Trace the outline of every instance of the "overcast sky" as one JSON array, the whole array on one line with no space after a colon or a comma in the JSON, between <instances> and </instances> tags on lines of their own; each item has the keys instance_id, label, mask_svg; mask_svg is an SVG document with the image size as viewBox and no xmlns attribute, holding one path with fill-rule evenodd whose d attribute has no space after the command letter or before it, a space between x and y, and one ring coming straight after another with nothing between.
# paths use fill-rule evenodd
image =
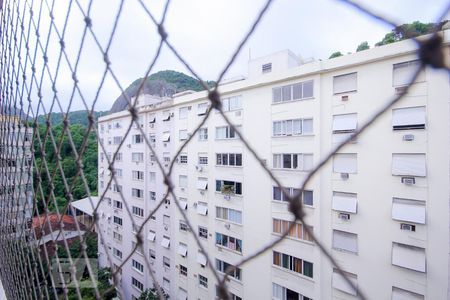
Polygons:
<instances>
[{"instance_id":1,"label":"overcast sky","mask_svg":"<svg viewBox=\"0 0 450 300\"><path fill-rule=\"evenodd\" d=\"M333 51L354 52L359 42L366 41L372 46L393 28L365 16L339 1L319 0L302 1L288 0L275 0L260 24L225 77L229 78L247 74L247 59L266 55L284 49L289 49L304 58L327 59ZM171 0L165 27L169 35L168 39L204 80L215 80L239 42L246 33L266 0ZM137 0L126 0L118 24L118 28L110 49L111 66L121 85L125 88L136 79L143 76L155 53L159 40L155 27ZM446 4L447 0L387 0L367 1L361 2L395 20L400 24L417 20L425 22L434 21ZM77 70L80 87L89 106L93 103L104 68L103 58L90 33L84 42ZM120 2L116 0L94 0L91 9L93 29L102 47L106 46ZM66 49L71 65L75 65L84 27L83 19L79 7L74 4L71 10L65 36ZM66 110L70 102L73 83L71 74L66 61L62 58L56 83L63 110ZM121 92L112 76L108 75L99 95L95 110L108 110ZM152 73L161 70L176 70L189 74L166 46L161 55ZM59 54L59 44L54 31L50 37L48 54L51 73L54 78ZM55 25L62 31L69 1L55 1ZM52 100L51 84L46 73L42 86L45 106L48 113ZM152 12L159 20L164 1L145 1ZM48 12L43 14L40 31L42 41L47 40L48 26ZM79 95L75 92L70 110L84 109ZM86 11L88 1L78 0ZM38 56L36 66L41 70L42 62ZM60 107L54 107L53 111L60 111Z\"/></svg>"}]
</instances>

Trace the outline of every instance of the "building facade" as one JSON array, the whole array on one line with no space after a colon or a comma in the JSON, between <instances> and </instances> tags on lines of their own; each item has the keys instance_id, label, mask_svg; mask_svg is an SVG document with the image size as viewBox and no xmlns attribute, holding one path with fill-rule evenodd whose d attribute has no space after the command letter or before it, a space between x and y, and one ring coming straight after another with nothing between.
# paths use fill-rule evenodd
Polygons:
<instances>
[{"instance_id":1,"label":"building facade","mask_svg":"<svg viewBox=\"0 0 450 300\"><path fill-rule=\"evenodd\" d=\"M250 61L248 78L219 86L224 112L257 152L258 159L242 144L237 133L227 125L221 114L212 111L210 117L176 159L173 155L198 126L209 108L206 92L185 92L166 100L144 95L139 106L140 126L166 169L173 158L177 161L171 177L179 203L191 222L191 229L187 226L163 183L162 176L138 129L133 129L116 155L115 167L117 179L105 193L106 198L101 205L100 229L115 266L130 254L134 241L132 221L119 197L120 190L126 200L134 222L138 225L161 199L168 199L143 229L144 245L140 253L134 253L122 269L121 289L127 299L137 298L142 290L153 287L152 279L143 260L144 255L151 261L155 278L172 299L215 299L217 283L192 235L198 237L219 273L277 238L294 220L282 193L261 167L261 160L292 194L296 193L309 172L341 142L368 121L386 102L402 92L419 64L412 41L404 41L329 60L303 63L288 50ZM341 149L309 182L302 196L307 224L297 224L285 240L235 271L229 279L228 286L233 299L357 299L360 290L371 299L447 299L449 283L449 154L450 136L449 111L450 89L449 73L427 68L422 70L404 98L389 109L363 134ZM99 118L100 137L111 159L131 119L126 110ZM358 290L347 284L305 230L305 225L310 228L346 273ZM108 176L105 156L99 153L99 196L104 192ZM103 246L99 245L100 263L108 266ZM443 31L447 56L449 52L450 31Z\"/></svg>"}]
</instances>

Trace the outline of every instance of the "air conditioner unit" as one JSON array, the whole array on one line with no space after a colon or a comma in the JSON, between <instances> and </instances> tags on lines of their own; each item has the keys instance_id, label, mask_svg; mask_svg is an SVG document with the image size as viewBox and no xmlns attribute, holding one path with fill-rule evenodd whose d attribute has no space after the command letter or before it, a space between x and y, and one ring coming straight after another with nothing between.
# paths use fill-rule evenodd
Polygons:
<instances>
[{"instance_id":1,"label":"air conditioner unit","mask_svg":"<svg viewBox=\"0 0 450 300\"><path fill-rule=\"evenodd\" d=\"M188 106L188 107L189 112L192 108L192 106Z\"/></svg>"},{"instance_id":2,"label":"air conditioner unit","mask_svg":"<svg viewBox=\"0 0 450 300\"><path fill-rule=\"evenodd\" d=\"M241 116L241 111L236 111L235 114L235 116Z\"/></svg>"},{"instance_id":3,"label":"air conditioner unit","mask_svg":"<svg viewBox=\"0 0 450 300\"><path fill-rule=\"evenodd\" d=\"M181 191L185 191L185 188L183 187L180 188Z\"/></svg>"},{"instance_id":4,"label":"air conditioner unit","mask_svg":"<svg viewBox=\"0 0 450 300\"><path fill-rule=\"evenodd\" d=\"M164 229L167 231L168 230L168 226L166 225L164 225Z\"/></svg>"},{"instance_id":5,"label":"air conditioner unit","mask_svg":"<svg viewBox=\"0 0 450 300\"><path fill-rule=\"evenodd\" d=\"M400 87L396 87L395 90L395 94L398 95L402 94L407 92L407 86L404 86Z\"/></svg>"},{"instance_id":6,"label":"air conditioner unit","mask_svg":"<svg viewBox=\"0 0 450 300\"><path fill-rule=\"evenodd\" d=\"M348 95L344 95L342 96L341 97L341 101L348 101L349 100L349 96Z\"/></svg>"},{"instance_id":7,"label":"air conditioner unit","mask_svg":"<svg viewBox=\"0 0 450 300\"><path fill-rule=\"evenodd\" d=\"M167 143L164 143L163 146L166 147L167 147Z\"/></svg>"},{"instance_id":8,"label":"air conditioner unit","mask_svg":"<svg viewBox=\"0 0 450 300\"><path fill-rule=\"evenodd\" d=\"M415 184L415 178L413 177L402 177L401 180L401 182L405 184L406 185L411 185Z\"/></svg>"},{"instance_id":9,"label":"air conditioner unit","mask_svg":"<svg viewBox=\"0 0 450 300\"><path fill-rule=\"evenodd\" d=\"M118 210L116 208L114 211L115 214L118 214Z\"/></svg>"},{"instance_id":10,"label":"air conditioner unit","mask_svg":"<svg viewBox=\"0 0 450 300\"><path fill-rule=\"evenodd\" d=\"M150 128L154 128L154 123L150 123Z\"/></svg>"},{"instance_id":11,"label":"air conditioner unit","mask_svg":"<svg viewBox=\"0 0 450 300\"><path fill-rule=\"evenodd\" d=\"M348 213L339 213L338 216L339 218L346 221L350 220L350 214Z\"/></svg>"},{"instance_id":12,"label":"air conditioner unit","mask_svg":"<svg viewBox=\"0 0 450 300\"><path fill-rule=\"evenodd\" d=\"M203 167L199 165L196 165L196 170L200 172L203 170Z\"/></svg>"},{"instance_id":13,"label":"air conditioner unit","mask_svg":"<svg viewBox=\"0 0 450 300\"><path fill-rule=\"evenodd\" d=\"M131 148L131 144L127 144L127 147L130 148Z\"/></svg>"},{"instance_id":14,"label":"air conditioner unit","mask_svg":"<svg viewBox=\"0 0 450 300\"><path fill-rule=\"evenodd\" d=\"M226 223L224 226L225 228L229 230L231 226L229 223Z\"/></svg>"},{"instance_id":15,"label":"air conditioner unit","mask_svg":"<svg viewBox=\"0 0 450 300\"><path fill-rule=\"evenodd\" d=\"M172 113L174 112L170 113L170 117L174 117L174 113Z\"/></svg>"},{"instance_id":16,"label":"air conditioner unit","mask_svg":"<svg viewBox=\"0 0 450 300\"><path fill-rule=\"evenodd\" d=\"M231 196L229 195L224 195L224 199L226 200L230 200L231 198Z\"/></svg>"},{"instance_id":17,"label":"air conditioner unit","mask_svg":"<svg viewBox=\"0 0 450 300\"><path fill-rule=\"evenodd\" d=\"M414 135L412 134L407 134L403 136L403 140L406 141L413 141L414 139Z\"/></svg>"},{"instance_id":18,"label":"air conditioner unit","mask_svg":"<svg viewBox=\"0 0 450 300\"><path fill-rule=\"evenodd\" d=\"M198 204L197 202L194 202L193 205L194 208L196 208Z\"/></svg>"},{"instance_id":19,"label":"air conditioner unit","mask_svg":"<svg viewBox=\"0 0 450 300\"><path fill-rule=\"evenodd\" d=\"M341 179L346 180L349 178L349 174L347 173L342 173L340 174L341 178Z\"/></svg>"},{"instance_id":20,"label":"air conditioner unit","mask_svg":"<svg viewBox=\"0 0 450 300\"><path fill-rule=\"evenodd\" d=\"M202 189L200 192L201 195L204 195L205 193L204 189L203 191Z\"/></svg>"},{"instance_id":21,"label":"air conditioner unit","mask_svg":"<svg viewBox=\"0 0 450 300\"><path fill-rule=\"evenodd\" d=\"M216 247L219 249L216 249L220 252L222 252L222 248L220 247Z\"/></svg>"},{"instance_id":22,"label":"air conditioner unit","mask_svg":"<svg viewBox=\"0 0 450 300\"><path fill-rule=\"evenodd\" d=\"M400 229L402 230L415 231L415 225L403 223L400 224Z\"/></svg>"}]
</instances>

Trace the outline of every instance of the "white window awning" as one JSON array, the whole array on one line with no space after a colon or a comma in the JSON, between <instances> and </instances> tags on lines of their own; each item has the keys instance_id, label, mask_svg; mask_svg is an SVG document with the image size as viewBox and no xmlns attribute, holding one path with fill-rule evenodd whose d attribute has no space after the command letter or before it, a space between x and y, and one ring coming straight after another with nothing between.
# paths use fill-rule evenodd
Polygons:
<instances>
[{"instance_id":1,"label":"white window awning","mask_svg":"<svg viewBox=\"0 0 450 300\"><path fill-rule=\"evenodd\" d=\"M207 215L208 209L209 208L205 205L202 205L198 204L197 207L197 213L203 215Z\"/></svg>"},{"instance_id":2,"label":"white window awning","mask_svg":"<svg viewBox=\"0 0 450 300\"><path fill-rule=\"evenodd\" d=\"M206 114L208 108L208 104L206 103L201 103L203 104L199 104L198 107L197 113L198 115L202 115Z\"/></svg>"},{"instance_id":3,"label":"white window awning","mask_svg":"<svg viewBox=\"0 0 450 300\"><path fill-rule=\"evenodd\" d=\"M156 237L156 233L154 232L149 232L147 239L152 242L154 242Z\"/></svg>"},{"instance_id":4,"label":"white window awning","mask_svg":"<svg viewBox=\"0 0 450 300\"><path fill-rule=\"evenodd\" d=\"M357 90L357 74L356 72L354 73L346 74L333 77L333 90L334 94L336 94L355 91Z\"/></svg>"},{"instance_id":5,"label":"white window awning","mask_svg":"<svg viewBox=\"0 0 450 300\"><path fill-rule=\"evenodd\" d=\"M199 179L197 182L197 189L202 190L206 190L208 185L208 181L207 180L203 180Z\"/></svg>"},{"instance_id":6,"label":"white window awning","mask_svg":"<svg viewBox=\"0 0 450 300\"><path fill-rule=\"evenodd\" d=\"M197 259L197 261L200 265L205 266L207 265L207 259L205 255L201 252L198 252Z\"/></svg>"},{"instance_id":7,"label":"white window awning","mask_svg":"<svg viewBox=\"0 0 450 300\"><path fill-rule=\"evenodd\" d=\"M169 142L170 140L170 133L164 133L162 137L162 141L165 142Z\"/></svg>"},{"instance_id":8,"label":"white window awning","mask_svg":"<svg viewBox=\"0 0 450 300\"><path fill-rule=\"evenodd\" d=\"M161 246L163 246L165 248L169 249L170 247L170 239L166 237L164 237L161 242Z\"/></svg>"},{"instance_id":9,"label":"white window awning","mask_svg":"<svg viewBox=\"0 0 450 300\"><path fill-rule=\"evenodd\" d=\"M392 159L392 175L405 176L413 176L426 177L426 158L425 154L417 153L412 153L410 154L393 154Z\"/></svg>"},{"instance_id":10,"label":"white window awning","mask_svg":"<svg viewBox=\"0 0 450 300\"><path fill-rule=\"evenodd\" d=\"M338 173L353 173L351 174L357 173L357 154L343 153L339 154L335 154L333 160L333 172Z\"/></svg>"},{"instance_id":11,"label":"white window awning","mask_svg":"<svg viewBox=\"0 0 450 300\"><path fill-rule=\"evenodd\" d=\"M426 258L425 249L413 246L406 245L397 243L393 243L392 254L392 264L398 266L416 271L426 273Z\"/></svg>"},{"instance_id":12,"label":"white window awning","mask_svg":"<svg viewBox=\"0 0 450 300\"><path fill-rule=\"evenodd\" d=\"M333 270L332 280L332 284L333 288L337 289L348 294L356 296L357 294L357 289L354 289L345 279L337 270ZM348 278L353 285L357 288L357 276L353 274L345 272L346 277Z\"/></svg>"},{"instance_id":13,"label":"white window awning","mask_svg":"<svg viewBox=\"0 0 450 300\"><path fill-rule=\"evenodd\" d=\"M424 201L411 200L407 199L393 198L392 214L392 218L395 220L410 222L421 224L425 224L426 214L426 207Z\"/></svg>"},{"instance_id":14,"label":"white window awning","mask_svg":"<svg viewBox=\"0 0 450 300\"><path fill-rule=\"evenodd\" d=\"M356 112L351 114L335 115L333 117L333 133L345 132L352 131L356 130L357 126L357 116Z\"/></svg>"},{"instance_id":15,"label":"white window awning","mask_svg":"<svg viewBox=\"0 0 450 300\"><path fill-rule=\"evenodd\" d=\"M156 116L155 115L151 115L149 118L149 123L155 123L156 119Z\"/></svg>"},{"instance_id":16,"label":"white window awning","mask_svg":"<svg viewBox=\"0 0 450 300\"><path fill-rule=\"evenodd\" d=\"M188 204L187 201L183 200L179 200L179 203L182 209L187 209Z\"/></svg>"},{"instance_id":17,"label":"white window awning","mask_svg":"<svg viewBox=\"0 0 450 300\"><path fill-rule=\"evenodd\" d=\"M180 244L178 248L178 252L177 250L178 254L179 254L184 257L186 257L188 249L186 245L182 244Z\"/></svg>"},{"instance_id":18,"label":"white window awning","mask_svg":"<svg viewBox=\"0 0 450 300\"><path fill-rule=\"evenodd\" d=\"M420 107L412 107L393 109L392 114L392 122L393 127L397 127L415 125L425 125L425 105Z\"/></svg>"},{"instance_id":19,"label":"white window awning","mask_svg":"<svg viewBox=\"0 0 450 300\"><path fill-rule=\"evenodd\" d=\"M177 295L177 300L187 300L188 298L187 292L184 290L179 289Z\"/></svg>"},{"instance_id":20,"label":"white window awning","mask_svg":"<svg viewBox=\"0 0 450 300\"><path fill-rule=\"evenodd\" d=\"M332 209L336 211L339 211L351 213L357 213L357 195L352 193L348 193L334 192L333 194L332 205Z\"/></svg>"},{"instance_id":21,"label":"white window awning","mask_svg":"<svg viewBox=\"0 0 450 300\"><path fill-rule=\"evenodd\" d=\"M333 230L333 248L335 249L347 251L354 253L358 253L358 242L357 235L353 233L346 232L338 230Z\"/></svg>"}]
</instances>

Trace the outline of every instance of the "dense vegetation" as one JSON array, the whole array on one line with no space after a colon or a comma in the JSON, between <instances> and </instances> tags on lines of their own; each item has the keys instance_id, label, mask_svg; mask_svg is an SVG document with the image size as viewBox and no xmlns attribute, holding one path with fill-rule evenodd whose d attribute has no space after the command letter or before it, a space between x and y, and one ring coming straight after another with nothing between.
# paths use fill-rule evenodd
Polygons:
<instances>
[{"instance_id":1,"label":"dense vegetation","mask_svg":"<svg viewBox=\"0 0 450 300\"><path fill-rule=\"evenodd\" d=\"M34 168L34 183L38 183L38 171L42 180L42 191L46 201L48 201L48 207L50 211L54 211L55 207L53 201L50 197L52 191L59 208L63 209L67 203L66 190L64 186L63 177L57 162L59 162L69 186L73 185L71 192L75 199L80 199L87 196L87 192L79 174L77 174L77 166L74 151L69 141L67 133L63 133L63 125L59 124L53 126L51 131L57 146L62 138L61 148L59 152L59 156L57 155L52 141L49 134L46 136L46 126L40 125L38 128L41 141L44 145L45 157L37 138L35 140L34 149L37 168ZM97 191L97 141L94 133L90 132L88 136L86 148L82 156L83 171L91 194L96 195ZM70 131L75 148L79 154L86 134L86 127L78 124L70 125ZM39 212L43 213L43 204L41 192L37 191L36 195ZM51 179L50 180L46 171L48 169ZM45 136L47 137L44 143Z\"/></svg>"},{"instance_id":2,"label":"dense vegetation","mask_svg":"<svg viewBox=\"0 0 450 300\"><path fill-rule=\"evenodd\" d=\"M444 21L437 23L422 23L418 21L408 24L404 24L396 27L390 32L385 35L382 40L376 43L375 46L380 46L416 37L422 35L433 33L442 30L443 26L450 21ZM356 52L362 51L370 48L370 47L367 41L366 41L357 46ZM340 51L336 51L331 54L329 58L330 59L344 55Z\"/></svg>"},{"instance_id":3,"label":"dense vegetation","mask_svg":"<svg viewBox=\"0 0 450 300\"><path fill-rule=\"evenodd\" d=\"M89 125L88 124L87 111L85 110L78 110L80 111L75 111L69 112L68 117L69 124L73 125L78 124L85 126ZM63 114L61 113L51 113L50 116L50 120L51 124L58 125L56 124L61 124L63 120ZM45 125L47 120L47 116L45 115L42 115L38 116L38 123L42 125ZM107 112L94 112L94 117L96 122L99 117L100 117L107 114Z\"/></svg>"}]
</instances>

